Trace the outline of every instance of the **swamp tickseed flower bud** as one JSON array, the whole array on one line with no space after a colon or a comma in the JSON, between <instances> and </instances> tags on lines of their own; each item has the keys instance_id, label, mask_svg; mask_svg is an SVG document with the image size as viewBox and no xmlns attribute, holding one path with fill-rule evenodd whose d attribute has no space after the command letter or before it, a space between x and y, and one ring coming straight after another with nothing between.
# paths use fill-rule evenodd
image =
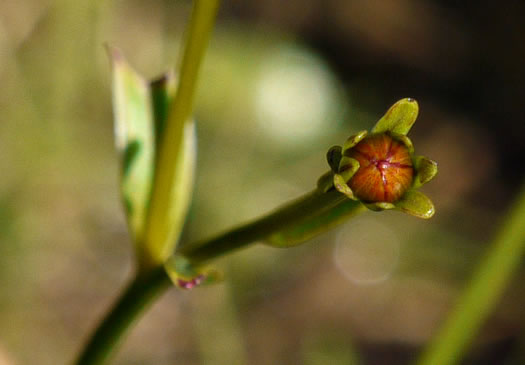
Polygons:
<instances>
[{"instance_id":1,"label":"swamp tickseed flower bud","mask_svg":"<svg viewBox=\"0 0 525 365\"><path fill-rule=\"evenodd\" d=\"M430 199L416 189L433 178L437 172L437 164L423 156L415 156L413 146L410 140L406 135L417 118L418 110L418 105L415 100L407 98L399 101L390 108L385 115L377 123L370 134L366 131L362 131L355 135L348 138L343 147L335 146L330 149L327 155L328 162L332 171L321 178L318 184L320 189L327 191L334 188L351 199L360 201L371 210L398 209L422 218L430 218L434 213L434 207Z\"/></svg>"},{"instance_id":2,"label":"swamp tickseed flower bud","mask_svg":"<svg viewBox=\"0 0 525 365\"><path fill-rule=\"evenodd\" d=\"M366 202L378 202L382 201L391 203L399 199L408 189L412 184L414 172L411 157L407 147L387 134L377 134L368 136L347 152L348 157L353 158L359 162L360 168L347 183L354 193L357 198Z\"/></svg>"}]
</instances>

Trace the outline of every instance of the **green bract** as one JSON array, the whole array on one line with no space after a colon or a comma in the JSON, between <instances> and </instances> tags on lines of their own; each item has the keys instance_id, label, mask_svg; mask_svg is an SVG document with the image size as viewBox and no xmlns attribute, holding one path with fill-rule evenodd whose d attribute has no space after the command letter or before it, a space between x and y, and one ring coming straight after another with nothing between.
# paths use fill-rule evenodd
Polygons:
<instances>
[{"instance_id":1,"label":"green bract","mask_svg":"<svg viewBox=\"0 0 525 365\"><path fill-rule=\"evenodd\" d=\"M141 270L161 265L172 255L184 225L192 194L196 151L195 124L190 118L175 126L179 136L176 142L170 141L170 148L176 151L168 162L169 171L159 169L160 149L164 142L168 115L176 90L176 82L174 73L170 71L154 82L149 82L132 69L118 50L114 48L108 48L113 67L113 99L115 118L117 148L122 156L121 193L125 204L127 221L135 245L138 262ZM162 216L152 215L152 192L159 187L160 182L157 176L161 173L170 173L172 183L163 190L168 191L163 196Z\"/></svg>"},{"instance_id":2,"label":"green bract","mask_svg":"<svg viewBox=\"0 0 525 365\"><path fill-rule=\"evenodd\" d=\"M155 149L154 125L150 91L148 82L132 69L118 50L113 48L108 48L113 66L113 97L116 147L121 156L121 193L125 208L129 229L134 242L137 253L137 258L141 264L146 253L146 249L143 244L145 231L147 211L154 169Z\"/></svg>"},{"instance_id":3,"label":"green bract","mask_svg":"<svg viewBox=\"0 0 525 365\"><path fill-rule=\"evenodd\" d=\"M430 199L416 189L431 180L437 174L437 163L425 157L414 155L414 148L411 141L406 135L416 120L418 113L418 104L414 99L406 98L394 104L376 124L370 133L362 131L348 138L342 147L334 146L327 152L327 158L331 171L321 177L318 183L319 189L325 192L335 189L353 200L360 201L371 210L378 211L389 209L397 209L418 217L427 219L433 216L435 211L434 206ZM382 161L374 155L370 156L369 151L390 157L394 153L390 150L392 143L397 146L406 163L402 164L398 162ZM383 191L378 192L374 191L377 181L381 182ZM374 176L367 176L368 172L361 169L369 169L371 165ZM369 166L362 166L358 159L365 162ZM398 194L386 196L393 191ZM390 164L392 168L388 170Z\"/></svg>"},{"instance_id":4,"label":"green bract","mask_svg":"<svg viewBox=\"0 0 525 365\"><path fill-rule=\"evenodd\" d=\"M164 269L174 284L181 289L191 289L197 286L202 285L213 284L222 281L222 274L218 271L214 269L197 267L193 264L184 256L173 254L164 264Z\"/></svg>"}]
</instances>

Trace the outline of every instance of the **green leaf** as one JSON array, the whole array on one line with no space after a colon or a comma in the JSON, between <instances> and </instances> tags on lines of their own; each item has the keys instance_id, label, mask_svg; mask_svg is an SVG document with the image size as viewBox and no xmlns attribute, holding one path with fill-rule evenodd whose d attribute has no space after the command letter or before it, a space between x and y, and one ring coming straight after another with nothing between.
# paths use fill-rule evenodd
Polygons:
<instances>
[{"instance_id":1,"label":"green leaf","mask_svg":"<svg viewBox=\"0 0 525 365\"><path fill-rule=\"evenodd\" d=\"M108 48L113 68L113 101L115 120L116 145L121 157L121 193L125 206L128 225L138 250L144 234L145 222L153 172L154 158L154 140L153 123L150 92L147 82L130 67L118 49Z\"/></svg>"},{"instance_id":2,"label":"green leaf","mask_svg":"<svg viewBox=\"0 0 525 365\"><path fill-rule=\"evenodd\" d=\"M414 180L414 187L419 187L428 182L434 178L438 171L437 163L423 156L417 156L414 160L414 165L416 173Z\"/></svg>"},{"instance_id":3,"label":"green leaf","mask_svg":"<svg viewBox=\"0 0 525 365\"><path fill-rule=\"evenodd\" d=\"M113 64L113 88L117 147L122 156L122 175L121 188L129 226L136 246L137 254L141 266L162 263L170 257L182 231L193 191L194 171L196 155L196 146L195 123L191 120L180 124L180 142L174 147L177 152L169 163L174 175L173 184L166 188L169 193L162 202L163 219L154 218L148 220L151 194L154 187L157 171L159 151L164 135L169 110L176 91L176 81L173 72L168 72L160 78L150 83L145 80L129 66L120 52L113 48L108 48Z\"/></svg>"},{"instance_id":4,"label":"green leaf","mask_svg":"<svg viewBox=\"0 0 525 365\"><path fill-rule=\"evenodd\" d=\"M425 195L417 190L409 190L402 198L394 203L395 207L400 210L407 213L420 218L427 219L431 218L435 214L435 209L433 204L431 200Z\"/></svg>"},{"instance_id":5,"label":"green leaf","mask_svg":"<svg viewBox=\"0 0 525 365\"><path fill-rule=\"evenodd\" d=\"M511 283L522 278L523 261L525 257L525 185L523 185L521 193L517 196L511 209L502 220L499 232L493 239L472 275L450 313L416 364L421 365L451 365L463 363L462 359L472 348L475 341L480 335L480 328L487 323L501 304L503 297L510 292ZM511 361L508 363L523 364L523 357L517 356L516 362Z\"/></svg>"},{"instance_id":6,"label":"green leaf","mask_svg":"<svg viewBox=\"0 0 525 365\"><path fill-rule=\"evenodd\" d=\"M372 133L382 133L390 131L391 132L403 135L407 134L416 120L419 109L417 102L413 99L409 98L405 98L395 103L376 124L372 130Z\"/></svg>"},{"instance_id":7,"label":"green leaf","mask_svg":"<svg viewBox=\"0 0 525 365\"><path fill-rule=\"evenodd\" d=\"M207 268L204 269L195 267L188 259L180 255L173 255L165 262L164 267L168 275L174 284L176 286L182 289L191 289L197 286L213 284L222 281L223 276L218 270Z\"/></svg>"}]
</instances>

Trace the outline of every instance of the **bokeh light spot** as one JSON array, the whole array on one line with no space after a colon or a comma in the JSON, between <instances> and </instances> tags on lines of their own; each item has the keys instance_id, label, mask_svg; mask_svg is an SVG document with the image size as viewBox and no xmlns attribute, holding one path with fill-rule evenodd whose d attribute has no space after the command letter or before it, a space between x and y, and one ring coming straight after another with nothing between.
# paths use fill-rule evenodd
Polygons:
<instances>
[{"instance_id":1,"label":"bokeh light spot","mask_svg":"<svg viewBox=\"0 0 525 365\"><path fill-rule=\"evenodd\" d=\"M259 78L255 85L255 109L257 120L267 135L284 143L293 142L299 143L322 134L326 124L330 119L337 102L337 87L334 77L324 62L308 51L282 46L267 55L261 62Z\"/></svg>"},{"instance_id":2,"label":"bokeh light spot","mask_svg":"<svg viewBox=\"0 0 525 365\"><path fill-rule=\"evenodd\" d=\"M370 220L359 219L344 226L337 234L334 250L334 261L337 268L343 275L346 278L354 283L361 285L368 285L381 283L390 278L398 264L400 244L396 233L384 225Z\"/></svg>"}]
</instances>

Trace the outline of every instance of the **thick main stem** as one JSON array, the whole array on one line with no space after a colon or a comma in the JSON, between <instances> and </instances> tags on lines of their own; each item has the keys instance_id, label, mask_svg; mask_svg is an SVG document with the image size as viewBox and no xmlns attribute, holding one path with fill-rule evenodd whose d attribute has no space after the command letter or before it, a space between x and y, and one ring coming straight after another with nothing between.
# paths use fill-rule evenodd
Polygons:
<instances>
[{"instance_id":1,"label":"thick main stem","mask_svg":"<svg viewBox=\"0 0 525 365\"><path fill-rule=\"evenodd\" d=\"M175 241L173 226L170 220L173 219L171 205L177 195L177 181L180 177L177 173L177 164L185 128L184 127L191 117L197 86L199 72L213 27L220 0L195 0L191 19L187 31L187 35L179 73L179 80L177 89L161 139L158 142L157 157L150 201L146 222L145 245L151 249L147 250L153 257L148 258L152 266L161 265L167 258L162 248L170 245L171 241Z\"/></svg>"},{"instance_id":2,"label":"thick main stem","mask_svg":"<svg viewBox=\"0 0 525 365\"><path fill-rule=\"evenodd\" d=\"M152 303L154 299L168 288L172 283L162 267L147 273L137 276L133 279L117 302L104 319L96 330L88 343L76 362L77 365L82 365L103 364L111 355L113 350L123 338L126 331Z\"/></svg>"}]
</instances>

